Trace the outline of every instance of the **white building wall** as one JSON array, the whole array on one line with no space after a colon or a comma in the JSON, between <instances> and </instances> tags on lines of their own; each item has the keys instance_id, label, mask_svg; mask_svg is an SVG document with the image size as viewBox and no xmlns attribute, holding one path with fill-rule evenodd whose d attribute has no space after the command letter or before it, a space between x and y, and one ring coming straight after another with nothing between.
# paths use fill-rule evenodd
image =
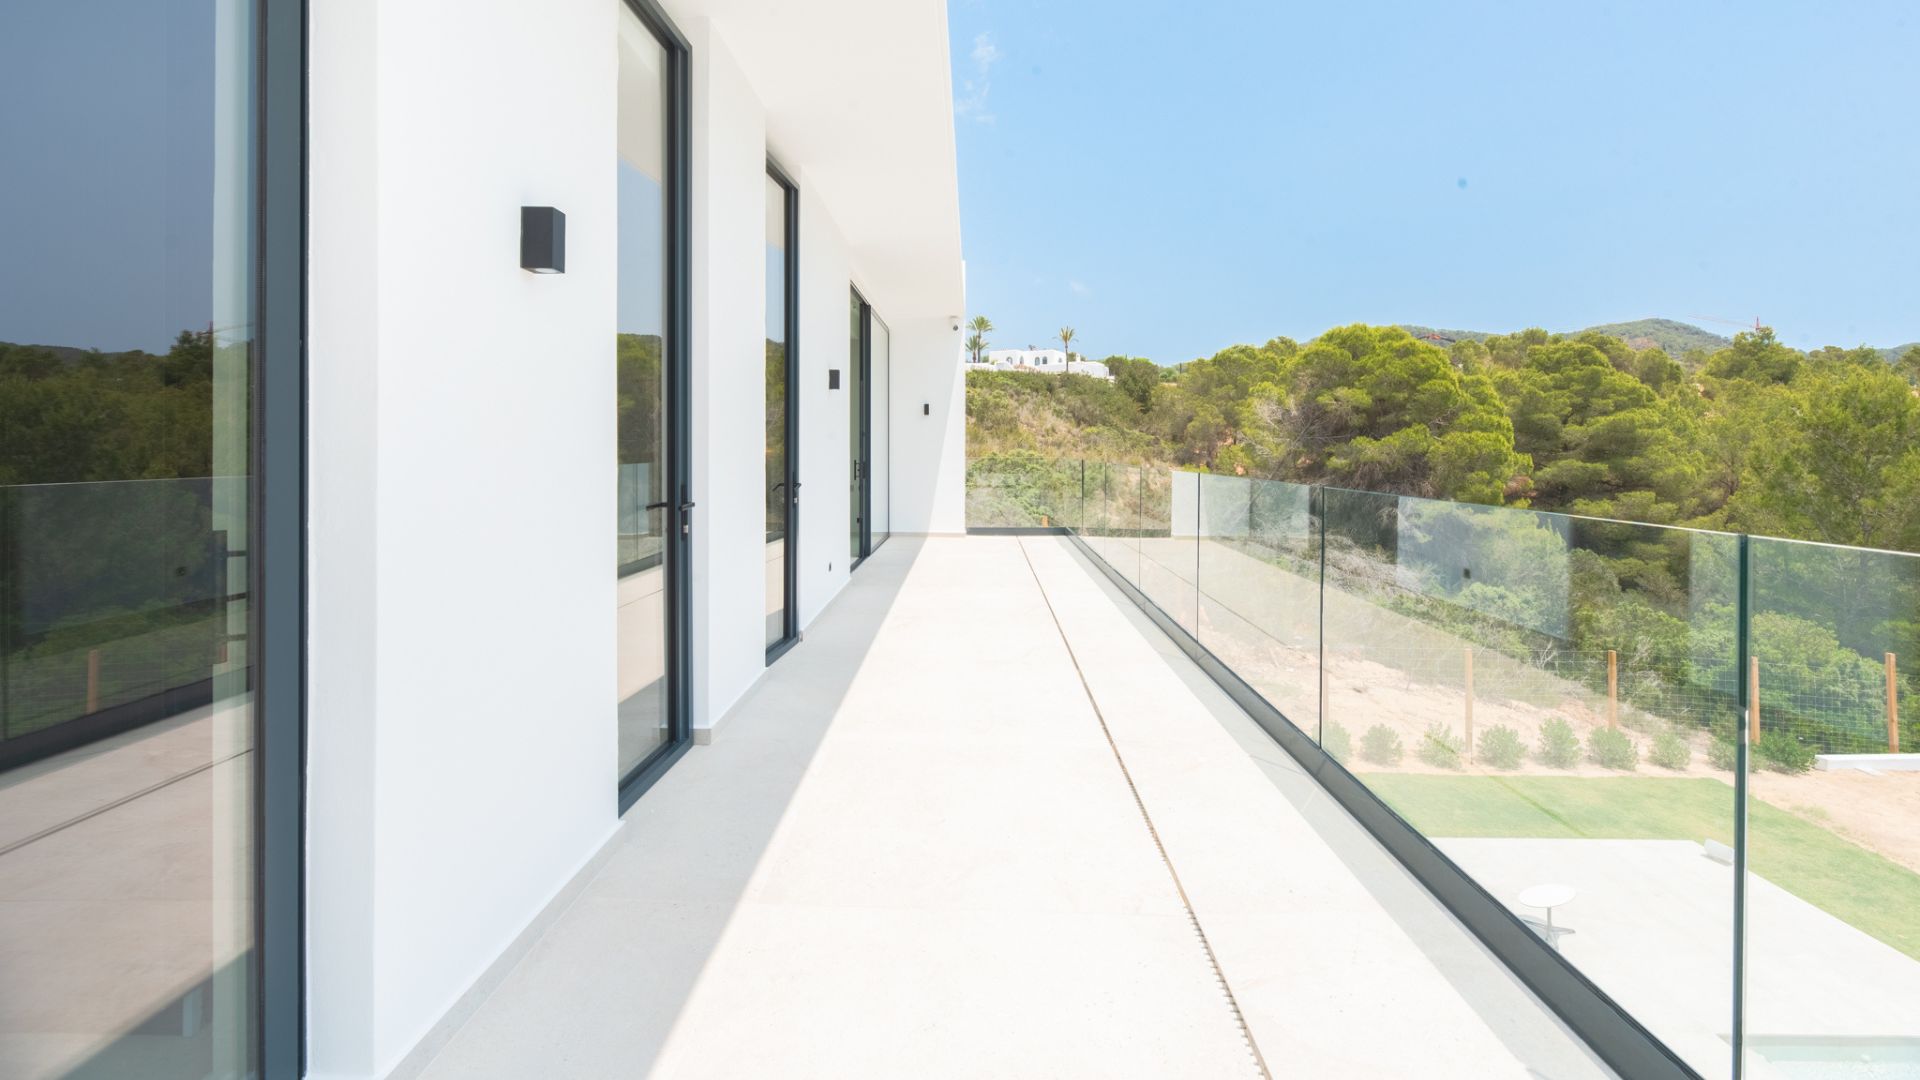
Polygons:
<instances>
[{"instance_id":1,"label":"white building wall","mask_svg":"<svg viewBox=\"0 0 1920 1080\"><path fill-rule=\"evenodd\" d=\"M458 0L373 3L313 4L310 316L312 521L308 839L310 1070L317 1077L383 1076L422 1036L606 839L615 825L613 447L615 6L607 0L478 5ZM519 206L556 205L569 215L568 274L536 277L518 269Z\"/></svg>"},{"instance_id":2,"label":"white building wall","mask_svg":"<svg viewBox=\"0 0 1920 1080\"><path fill-rule=\"evenodd\" d=\"M610 837L617 823L614 547L615 119L620 0L474 4L469 0L333 0L311 6L309 743L307 829L307 997L310 1076L382 1077L406 1056ZM827 370L848 368L848 286L857 280L892 328L891 516L894 533L963 531L964 399L956 355L963 298L891 302L902 282L861 261L810 178L808 155L822 146L818 126L787 148L726 28L682 2L667 4L693 48L692 332L694 725L708 728L763 673L764 165L769 146L800 185L799 619L810 623L848 580L848 389L828 390ZM533 276L517 267L520 206L555 205L568 215L567 273Z\"/></svg>"},{"instance_id":3,"label":"white building wall","mask_svg":"<svg viewBox=\"0 0 1920 1080\"><path fill-rule=\"evenodd\" d=\"M965 533L965 370L952 360L963 332L952 328L952 319L933 317L893 322L892 459L892 524L895 535Z\"/></svg>"},{"instance_id":4,"label":"white building wall","mask_svg":"<svg viewBox=\"0 0 1920 1080\"><path fill-rule=\"evenodd\" d=\"M850 293L852 270L841 234L828 207L810 187L803 167L795 178L800 190L799 247L800 402L799 463L800 479L798 581L801 626L811 622L848 580L850 557L850 440L849 423ZM840 388L829 390L829 370L841 371Z\"/></svg>"},{"instance_id":5,"label":"white building wall","mask_svg":"<svg viewBox=\"0 0 1920 1080\"><path fill-rule=\"evenodd\" d=\"M765 666L765 396L766 286L765 229L767 144L764 111L721 32L705 17L680 24L693 52L692 132L693 238L692 436L695 545L692 563L694 638L693 722L696 729L707 729L761 675Z\"/></svg>"}]
</instances>

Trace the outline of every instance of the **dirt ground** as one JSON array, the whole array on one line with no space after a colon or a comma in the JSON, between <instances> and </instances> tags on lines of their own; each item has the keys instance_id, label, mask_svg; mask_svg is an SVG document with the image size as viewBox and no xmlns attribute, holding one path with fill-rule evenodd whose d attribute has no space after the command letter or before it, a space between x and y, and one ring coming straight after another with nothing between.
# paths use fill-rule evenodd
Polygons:
<instances>
[{"instance_id":1,"label":"dirt ground","mask_svg":"<svg viewBox=\"0 0 1920 1080\"><path fill-rule=\"evenodd\" d=\"M1749 791L1766 802L1790 812L1920 873L1920 772L1886 772L1877 776L1855 770L1817 771L1796 775L1762 772L1754 775Z\"/></svg>"}]
</instances>

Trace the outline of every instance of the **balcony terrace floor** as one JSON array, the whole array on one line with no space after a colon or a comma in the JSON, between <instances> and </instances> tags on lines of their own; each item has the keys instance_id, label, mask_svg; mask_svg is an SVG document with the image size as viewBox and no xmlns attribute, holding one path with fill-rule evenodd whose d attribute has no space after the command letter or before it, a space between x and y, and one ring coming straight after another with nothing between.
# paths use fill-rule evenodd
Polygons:
<instances>
[{"instance_id":1,"label":"balcony terrace floor","mask_svg":"<svg viewBox=\"0 0 1920 1080\"><path fill-rule=\"evenodd\" d=\"M897 538L876 552L795 647L732 709L710 745L696 747L635 807L595 868L396 1074L440 1079L501 1077L1397 1077L1608 1076L1608 1071L1065 539L1056 537Z\"/></svg>"}]
</instances>

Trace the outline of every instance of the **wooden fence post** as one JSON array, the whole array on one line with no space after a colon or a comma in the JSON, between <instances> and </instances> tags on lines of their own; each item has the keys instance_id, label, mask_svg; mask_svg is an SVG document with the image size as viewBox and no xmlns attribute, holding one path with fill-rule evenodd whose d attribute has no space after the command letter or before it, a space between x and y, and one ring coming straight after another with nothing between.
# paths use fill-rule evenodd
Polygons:
<instances>
[{"instance_id":1,"label":"wooden fence post","mask_svg":"<svg viewBox=\"0 0 1920 1080\"><path fill-rule=\"evenodd\" d=\"M1749 713L1749 735L1750 745L1757 745L1761 738L1760 723L1760 664L1758 658L1754 657L1750 660L1749 691L1750 708Z\"/></svg>"},{"instance_id":2,"label":"wooden fence post","mask_svg":"<svg viewBox=\"0 0 1920 1080\"><path fill-rule=\"evenodd\" d=\"M97 647L88 651L86 673L86 714L96 713L99 708L101 652Z\"/></svg>"},{"instance_id":3,"label":"wooden fence post","mask_svg":"<svg viewBox=\"0 0 1920 1080\"><path fill-rule=\"evenodd\" d=\"M1899 736L1897 660L1894 652L1886 652L1885 657L1885 669L1887 716L1887 733L1889 753L1899 753Z\"/></svg>"},{"instance_id":4,"label":"wooden fence post","mask_svg":"<svg viewBox=\"0 0 1920 1080\"><path fill-rule=\"evenodd\" d=\"M1469 647L1464 649L1464 689L1465 693L1464 710L1465 744L1466 758L1468 762L1473 762L1474 732L1474 721L1473 650Z\"/></svg>"},{"instance_id":5,"label":"wooden fence post","mask_svg":"<svg viewBox=\"0 0 1920 1080\"><path fill-rule=\"evenodd\" d=\"M1607 725L1610 730L1617 729L1617 691L1618 687L1617 670L1617 651L1609 649L1607 653Z\"/></svg>"}]
</instances>

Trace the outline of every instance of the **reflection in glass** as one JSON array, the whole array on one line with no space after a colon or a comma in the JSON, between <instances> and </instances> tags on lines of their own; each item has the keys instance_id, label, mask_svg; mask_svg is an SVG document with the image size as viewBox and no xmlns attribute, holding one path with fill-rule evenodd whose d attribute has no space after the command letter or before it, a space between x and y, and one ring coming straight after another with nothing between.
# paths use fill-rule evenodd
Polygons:
<instances>
[{"instance_id":1,"label":"reflection in glass","mask_svg":"<svg viewBox=\"0 0 1920 1080\"><path fill-rule=\"evenodd\" d=\"M1194 634L1197 602L1197 545L1195 535L1197 524L1197 474L1149 466L1141 470L1140 590L1189 634Z\"/></svg>"},{"instance_id":2,"label":"reflection in glass","mask_svg":"<svg viewBox=\"0 0 1920 1080\"><path fill-rule=\"evenodd\" d=\"M1727 1076L1732 1061L1723 1035L1732 1016L1733 870L1735 791L1709 752L1713 731L1735 708L1737 537L1360 492L1325 490L1324 748L1703 1076Z\"/></svg>"},{"instance_id":3,"label":"reflection in glass","mask_svg":"<svg viewBox=\"0 0 1920 1080\"><path fill-rule=\"evenodd\" d=\"M789 345L787 341L788 223L788 191L770 175L766 180L765 389L765 643L771 646L787 637L787 548L789 541L789 509L795 499L789 485L788 418Z\"/></svg>"},{"instance_id":4,"label":"reflection in glass","mask_svg":"<svg viewBox=\"0 0 1920 1080\"><path fill-rule=\"evenodd\" d=\"M252 307L252 9L239 3L17 0L0 8L0 143L9 148L0 248L0 1074L10 1078L78 1076L159 1079L253 1076L253 724L247 583Z\"/></svg>"},{"instance_id":5,"label":"reflection in glass","mask_svg":"<svg viewBox=\"0 0 1920 1080\"><path fill-rule=\"evenodd\" d=\"M667 204L664 182L667 157L667 51L633 13L622 6L619 38L617 366L618 408L617 435L619 773L624 778L670 740L667 667L666 531L674 521L667 455L665 334L668 291Z\"/></svg>"},{"instance_id":6,"label":"reflection in glass","mask_svg":"<svg viewBox=\"0 0 1920 1080\"><path fill-rule=\"evenodd\" d=\"M1199 640L1307 735L1319 739L1319 530L1310 487L1234 476L1199 475Z\"/></svg>"}]
</instances>

